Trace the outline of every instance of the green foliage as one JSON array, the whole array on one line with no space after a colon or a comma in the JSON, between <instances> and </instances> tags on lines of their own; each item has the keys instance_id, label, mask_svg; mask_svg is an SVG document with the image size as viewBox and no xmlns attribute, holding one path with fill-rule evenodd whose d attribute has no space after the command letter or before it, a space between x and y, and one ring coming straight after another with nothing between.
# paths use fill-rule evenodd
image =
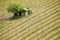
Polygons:
<instances>
[{"instance_id":1,"label":"green foliage","mask_svg":"<svg viewBox=\"0 0 60 40\"><path fill-rule=\"evenodd\" d=\"M22 10L24 8L21 4L17 3L10 3L7 9L9 13L10 12L15 13L18 11Z\"/></svg>"},{"instance_id":2,"label":"green foliage","mask_svg":"<svg viewBox=\"0 0 60 40\"><path fill-rule=\"evenodd\" d=\"M28 13L29 15L33 13L32 12L31 10L28 10Z\"/></svg>"},{"instance_id":3,"label":"green foliage","mask_svg":"<svg viewBox=\"0 0 60 40\"><path fill-rule=\"evenodd\" d=\"M14 13L14 17L17 16L21 16L22 14L25 15L27 11L29 16L31 13L32 15L32 11L27 8L25 8L19 3L10 3L7 9L9 13L10 12Z\"/></svg>"}]
</instances>

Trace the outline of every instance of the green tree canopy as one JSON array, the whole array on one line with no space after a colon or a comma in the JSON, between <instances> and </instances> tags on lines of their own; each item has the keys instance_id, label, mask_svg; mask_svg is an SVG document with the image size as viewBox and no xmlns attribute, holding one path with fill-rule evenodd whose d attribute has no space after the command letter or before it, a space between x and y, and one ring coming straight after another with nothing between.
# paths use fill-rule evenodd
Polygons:
<instances>
[{"instance_id":1,"label":"green tree canopy","mask_svg":"<svg viewBox=\"0 0 60 40\"><path fill-rule=\"evenodd\" d=\"M24 7L19 3L10 3L7 9L9 13L10 12L13 12L14 13L23 9Z\"/></svg>"}]
</instances>

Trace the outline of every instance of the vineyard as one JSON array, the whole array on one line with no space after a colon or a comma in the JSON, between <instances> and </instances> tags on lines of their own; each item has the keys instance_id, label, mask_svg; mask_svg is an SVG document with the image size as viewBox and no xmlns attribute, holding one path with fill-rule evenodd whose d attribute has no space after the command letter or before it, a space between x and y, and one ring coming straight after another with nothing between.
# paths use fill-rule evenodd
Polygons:
<instances>
[{"instance_id":1,"label":"vineyard","mask_svg":"<svg viewBox=\"0 0 60 40\"><path fill-rule=\"evenodd\" d=\"M60 40L60 0L3 0L1 1L0 2L0 40ZM20 3L25 7L30 9L31 11L32 9L32 14L31 15L27 15L27 13L25 16L19 17L13 20L10 20L10 18L14 15L12 13L8 13L7 10L7 6L9 5L9 1L11 3L12 2L16 2Z\"/></svg>"}]
</instances>

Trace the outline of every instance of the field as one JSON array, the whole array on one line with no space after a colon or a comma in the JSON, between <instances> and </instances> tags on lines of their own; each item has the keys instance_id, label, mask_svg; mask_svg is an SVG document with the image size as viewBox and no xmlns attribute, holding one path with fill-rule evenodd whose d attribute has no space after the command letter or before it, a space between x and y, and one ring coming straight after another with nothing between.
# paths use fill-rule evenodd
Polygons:
<instances>
[{"instance_id":1,"label":"field","mask_svg":"<svg viewBox=\"0 0 60 40\"><path fill-rule=\"evenodd\" d=\"M60 0L2 0L4 1L0 1L0 40L60 40ZM24 7L29 8L32 10L32 14L31 15L27 15L27 14L24 16L13 19L15 20L10 20L10 18L14 15L12 13L8 13L7 10L6 10L9 3L10 2L17 2L21 3Z\"/></svg>"}]
</instances>

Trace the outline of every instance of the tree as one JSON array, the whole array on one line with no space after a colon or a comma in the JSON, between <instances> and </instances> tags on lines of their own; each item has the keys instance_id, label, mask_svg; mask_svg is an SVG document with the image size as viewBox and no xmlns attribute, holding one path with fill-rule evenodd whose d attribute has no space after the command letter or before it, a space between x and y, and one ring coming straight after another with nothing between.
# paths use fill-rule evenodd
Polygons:
<instances>
[{"instance_id":1,"label":"tree","mask_svg":"<svg viewBox=\"0 0 60 40\"><path fill-rule=\"evenodd\" d=\"M10 5L9 3L8 9L7 7L8 12L12 12L14 15L15 16L22 16L20 15L24 14L24 16L27 11L30 16L30 13L32 13L32 11L28 9L23 7L21 4L17 3L11 3Z\"/></svg>"}]
</instances>

